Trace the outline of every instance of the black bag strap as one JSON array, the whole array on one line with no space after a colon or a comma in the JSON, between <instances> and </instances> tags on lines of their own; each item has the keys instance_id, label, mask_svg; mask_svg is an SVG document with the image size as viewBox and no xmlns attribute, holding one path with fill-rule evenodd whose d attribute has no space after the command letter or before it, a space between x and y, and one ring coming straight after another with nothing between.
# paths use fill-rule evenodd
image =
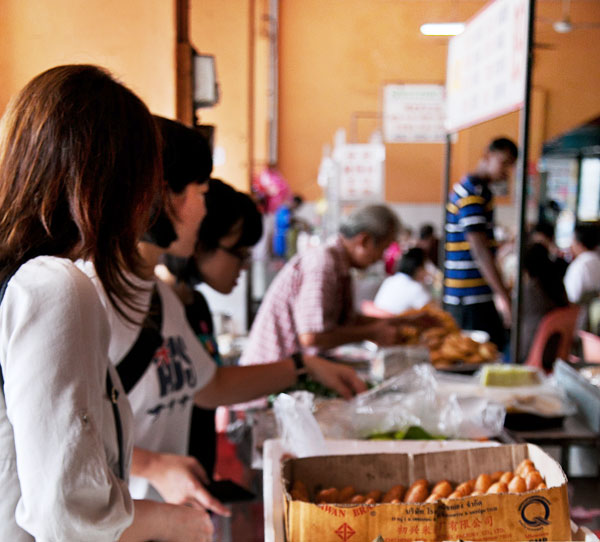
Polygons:
<instances>
[{"instance_id":1,"label":"black bag strap","mask_svg":"<svg viewBox=\"0 0 600 542\"><path fill-rule=\"evenodd\" d=\"M122 425L120 413L118 406L119 391L113 384L109 371L107 369L106 382L106 392L111 403L115 422L119 455L118 459L119 475L121 479L125 479L123 440ZM0 284L0 304L2 303L10 280L18 270L16 267ZM0 366L0 380L1 390L4 394L4 381L1 364Z\"/></svg>"},{"instance_id":2,"label":"black bag strap","mask_svg":"<svg viewBox=\"0 0 600 542\"><path fill-rule=\"evenodd\" d=\"M117 365L116 368L126 393L129 393L141 378L151 362L157 349L163 344L164 340L161 333L162 323L162 305L159 293L156 285L154 285L151 298L150 307L136 341L129 351Z\"/></svg>"},{"instance_id":3,"label":"black bag strap","mask_svg":"<svg viewBox=\"0 0 600 542\"><path fill-rule=\"evenodd\" d=\"M117 438L119 457L118 456L119 477L125 481L124 451L123 446L123 435L121 418L118 403L119 391L114 385L111 378L109 369L107 370L106 381L106 392L111 402L111 404L115 421L115 426Z\"/></svg>"},{"instance_id":4,"label":"black bag strap","mask_svg":"<svg viewBox=\"0 0 600 542\"><path fill-rule=\"evenodd\" d=\"M0 283L0 306L3 300L10 280L18 270L18 266L17 268L8 273L8 274ZM2 367L0 364L0 382L1 392L4 393L4 381Z\"/></svg>"}]
</instances>

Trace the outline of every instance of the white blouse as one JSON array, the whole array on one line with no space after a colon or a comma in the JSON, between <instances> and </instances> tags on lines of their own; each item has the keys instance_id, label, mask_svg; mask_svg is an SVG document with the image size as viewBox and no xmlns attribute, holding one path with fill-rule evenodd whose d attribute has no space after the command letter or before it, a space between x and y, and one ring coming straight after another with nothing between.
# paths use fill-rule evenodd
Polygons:
<instances>
[{"instance_id":1,"label":"white blouse","mask_svg":"<svg viewBox=\"0 0 600 542\"><path fill-rule=\"evenodd\" d=\"M89 542L114 542L133 520L133 504L125 482L117 477L119 453L112 407L106 393L106 374L108 363L109 328L105 313L92 282L68 259L42 256L25 263L10 281L0 309L0 358L5 384L0 400L0 540L14 542L84 541ZM121 388L119 406L123 426L125 471L129 471L132 447L130 407ZM120 387L119 377L110 367L114 385Z\"/></svg>"}]
</instances>

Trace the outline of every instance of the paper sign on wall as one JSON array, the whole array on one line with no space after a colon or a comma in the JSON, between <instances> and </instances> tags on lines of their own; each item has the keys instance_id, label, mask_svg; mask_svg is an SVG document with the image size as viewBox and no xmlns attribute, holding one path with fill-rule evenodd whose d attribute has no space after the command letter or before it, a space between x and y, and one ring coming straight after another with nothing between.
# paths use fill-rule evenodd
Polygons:
<instances>
[{"instance_id":1,"label":"paper sign on wall","mask_svg":"<svg viewBox=\"0 0 600 542\"><path fill-rule=\"evenodd\" d=\"M383 87L383 126L384 140L388 143L436 143L443 142L445 138L444 117L445 119L444 89L443 85L425 84L390 84Z\"/></svg>"},{"instance_id":2,"label":"paper sign on wall","mask_svg":"<svg viewBox=\"0 0 600 542\"><path fill-rule=\"evenodd\" d=\"M383 144L377 143L370 144L344 144L335 148L333 158L338 163L340 172L339 189L340 200L345 201L375 200L379 201L384 198L384 178L385 148Z\"/></svg>"},{"instance_id":3,"label":"paper sign on wall","mask_svg":"<svg viewBox=\"0 0 600 542\"><path fill-rule=\"evenodd\" d=\"M455 131L518 109L524 104L526 71L528 11L529 5L527 0L495 0L489 4L468 23L463 33L450 39L448 54L446 91L447 101L447 112L446 127L448 131Z\"/></svg>"}]
</instances>

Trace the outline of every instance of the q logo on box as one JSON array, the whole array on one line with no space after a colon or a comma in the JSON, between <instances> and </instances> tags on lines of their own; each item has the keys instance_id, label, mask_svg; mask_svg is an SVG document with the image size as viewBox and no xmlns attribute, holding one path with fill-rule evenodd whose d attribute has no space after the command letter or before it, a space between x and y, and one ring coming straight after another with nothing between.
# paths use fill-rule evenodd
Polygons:
<instances>
[{"instance_id":1,"label":"q logo on box","mask_svg":"<svg viewBox=\"0 0 600 542\"><path fill-rule=\"evenodd\" d=\"M520 523L528 529L536 530L544 527L550 525L549 517L550 515L550 501L542 496L531 496L520 503L519 510L521 517Z\"/></svg>"}]
</instances>

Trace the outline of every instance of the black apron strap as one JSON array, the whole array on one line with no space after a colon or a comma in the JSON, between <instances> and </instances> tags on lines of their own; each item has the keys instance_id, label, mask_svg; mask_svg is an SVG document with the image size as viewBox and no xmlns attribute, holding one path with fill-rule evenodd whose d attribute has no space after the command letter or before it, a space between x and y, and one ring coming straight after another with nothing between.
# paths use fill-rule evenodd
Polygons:
<instances>
[{"instance_id":1,"label":"black apron strap","mask_svg":"<svg viewBox=\"0 0 600 542\"><path fill-rule=\"evenodd\" d=\"M161 333L162 323L162 303L156 285L153 288L149 310L136 341L129 351L117 365L116 368L126 393L129 393L141 378L151 362L157 349L163 344L163 337Z\"/></svg>"}]
</instances>

